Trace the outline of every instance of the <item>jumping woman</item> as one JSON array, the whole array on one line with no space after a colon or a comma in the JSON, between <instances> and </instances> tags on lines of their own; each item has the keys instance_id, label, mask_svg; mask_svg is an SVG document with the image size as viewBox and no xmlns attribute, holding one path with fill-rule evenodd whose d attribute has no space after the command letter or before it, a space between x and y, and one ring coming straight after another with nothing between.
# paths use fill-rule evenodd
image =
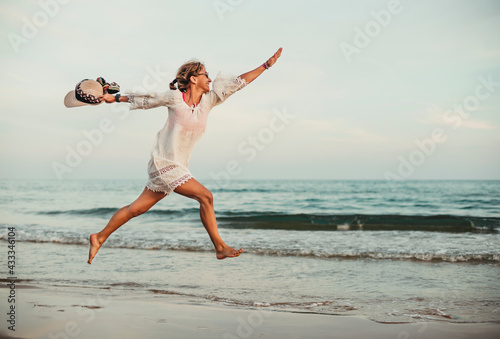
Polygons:
<instances>
[{"instance_id":1,"label":"jumping woman","mask_svg":"<svg viewBox=\"0 0 500 339\"><path fill-rule=\"evenodd\" d=\"M164 93L144 94L132 93L125 95L104 94L97 98L102 102L110 103L117 102L130 102L130 109L148 109L163 106L168 107L168 118L164 127L158 132L148 167L149 178L142 193L134 202L116 211L102 231L90 235L89 265L102 245L111 234L132 218L144 213L166 196L173 192L200 202L200 214L201 220L215 248L217 260L239 256L244 249L235 250L224 242L219 234L214 211L213 198L211 192L194 178L189 171L189 162L194 146L205 131L209 111L215 106L221 104L231 95L253 81L276 62L282 52L281 48L263 64L255 69L237 77L217 76L210 91L211 80L204 65L196 61L187 62L179 68L176 77L170 84L170 90Z\"/></svg>"}]
</instances>

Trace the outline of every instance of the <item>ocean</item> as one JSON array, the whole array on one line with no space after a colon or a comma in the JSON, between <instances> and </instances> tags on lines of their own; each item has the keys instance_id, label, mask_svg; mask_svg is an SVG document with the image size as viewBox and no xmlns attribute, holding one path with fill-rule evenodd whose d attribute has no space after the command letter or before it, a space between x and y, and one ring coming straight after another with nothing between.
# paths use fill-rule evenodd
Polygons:
<instances>
[{"instance_id":1,"label":"ocean","mask_svg":"<svg viewBox=\"0 0 500 339\"><path fill-rule=\"evenodd\" d=\"M214 193L215 210L221 236L228 245L245 250L237 259L216 260L213 247L200 221L198 202L175 194L165 198L145 214L133 219L112 235L102 247L91 265L87 264L89 235L101 230L116 210L131 203L143 190L144 182L140 180L37 181L1 180L0 185L0 200L2 204L0 243L6 254L8 229L14 227L16 235L16 275L19 283L41 287L80 288L86 292L104 290L117 294L140 293L146 295L184 295L192 299L244 308L259 308L288 312L306 312L336 315L355 315L381 322L419 322L431 320L454 322L500 322L500 181L402 181L234 180L226 187L219 187L215 181L199 180ZM3 263L1 279L7 280L7 268Z\"/></svg>"}]
</instances>

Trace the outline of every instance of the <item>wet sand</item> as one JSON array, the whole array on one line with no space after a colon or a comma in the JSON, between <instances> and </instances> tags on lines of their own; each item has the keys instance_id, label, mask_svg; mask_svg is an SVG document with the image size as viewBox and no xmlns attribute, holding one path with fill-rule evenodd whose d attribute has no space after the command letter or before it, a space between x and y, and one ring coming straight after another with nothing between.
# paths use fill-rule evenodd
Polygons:
<instances>
[{"instance_id":1,"label":"wet sand","mask_svg":"<svg viewBox=\"0 0 500 339\"><path fill-rule=\"evenodd\" d=\"M498 338L500 334L500 323L461 324L442 322L430 322L395 324L384 324L358 317L270 311L259 308L236 308L175 295L127 294L120 291L89 289L77 289L58 286L47 288L28 288L18 285L16 291L16 332L8 331L6 323L7 298L8 288L0 288L2 316L1 338L124 338L334 338L444 338Z\"/></svg>"}]
</instances>

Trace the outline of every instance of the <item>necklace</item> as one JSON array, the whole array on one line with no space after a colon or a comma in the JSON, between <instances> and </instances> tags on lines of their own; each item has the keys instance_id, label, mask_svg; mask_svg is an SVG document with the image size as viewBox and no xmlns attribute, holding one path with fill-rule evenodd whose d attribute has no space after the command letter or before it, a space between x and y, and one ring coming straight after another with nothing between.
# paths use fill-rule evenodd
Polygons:
<instances>
[{"instance_id":1,"label":"necklace","mask_svg":"<svg viewBox=\"0 0 500 339\"><path fill-rule=\"evenodd\" d=\"M188 101L190 101L188 100L193 98L190 98L187 100L186 101L185 92L182 93L183 99L183 100L186 104L191 110L193 114L194 112L194 111L199 103L198 104L194 103L194 102L193 100L193 105L189 106L187 102Z\"/></svg>"}]
</instances>

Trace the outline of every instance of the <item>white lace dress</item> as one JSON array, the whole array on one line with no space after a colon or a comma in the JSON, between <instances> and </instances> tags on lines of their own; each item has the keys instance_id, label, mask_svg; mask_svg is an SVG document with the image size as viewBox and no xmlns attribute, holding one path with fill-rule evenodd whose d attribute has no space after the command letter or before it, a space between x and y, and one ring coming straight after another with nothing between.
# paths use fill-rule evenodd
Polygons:
<instances>
[{"instance_id":1,"label":"white lace dress","mask_svg":"<svg viewBox=\"0 0 500 339\"><path fill-rule=\"evenodd\" d=\"M231 95L246 85L245 80L235 76L225 76L219 73L212 85L212 90L202 95L200 103L196 106L188 107L183 98L183 93L178 90L170 90L166 92L149 94L129 93L124 95L129 96L130 109L148 109L163 106L168 107L168 118L165 125L157 134L155 142L151 152L151 158L148 165L148 173L149 177L146 186L150 190L168 195L177 187L193 177L188 167L194 146L205 131L209 112L213 107L222 103Z\"/></svg>"}]
</instances>

